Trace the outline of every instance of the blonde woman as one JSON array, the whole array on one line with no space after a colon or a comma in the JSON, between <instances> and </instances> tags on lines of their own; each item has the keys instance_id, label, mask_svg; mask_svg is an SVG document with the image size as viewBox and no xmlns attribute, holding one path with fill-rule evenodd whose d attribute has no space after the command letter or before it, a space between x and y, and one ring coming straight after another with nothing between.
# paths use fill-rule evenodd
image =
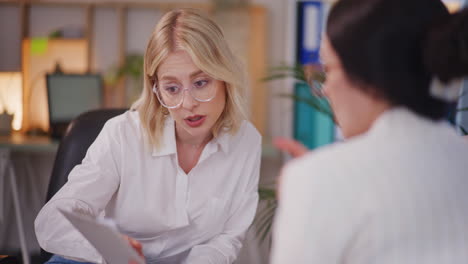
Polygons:
<instances>
[{"instance_id":1,"label":"blonde woman","mask_svg":"<svg viewBox=\"0 0 468 264\"><path fill-rule=\"evenodd\" d=\"M219 27L206 17L191 9L180 9L166 13L156 26L146 50L144 66L144 88L140 98L129 111L107 122L99 136L89 149L81 165L73 169L66 184L42 209L35 222L36 234L42 248L55 254L48 263L71 263L82 262L105 263L101 256L58 212L57 208L73 208L94 215L103 215L114 219L123 234L141 243L147 263L232 263L240 250L245 233L255 215L258 199L257 191L261 150L261 137L255 128L246 120L242 91L245 87L244 76Z\"/></svg>"}]
</instances>

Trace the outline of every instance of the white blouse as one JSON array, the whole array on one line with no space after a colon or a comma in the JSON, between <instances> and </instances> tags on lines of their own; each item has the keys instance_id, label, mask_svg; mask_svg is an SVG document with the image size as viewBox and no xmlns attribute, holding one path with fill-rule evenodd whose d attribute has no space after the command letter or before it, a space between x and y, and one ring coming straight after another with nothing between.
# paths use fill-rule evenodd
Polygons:
<instances>
[{"instance_id":1,"label":"white blouse","mask_svg":"<svg viewBox=\"0 0 468 264\"><path fill-rule=\"evenodd\" d=\"M300 263L393 264L451 264L468 263L468 143L445 122L434 122L423 118L405 109L399 108L385 112L364 135L320 149L291 162L285 167L280 188L280 201L274 231L272 264Z\"/></svg>"},{"instance_id":2,"label":"white blouse","mask_svg":"<svg viewBox=\"0 0 468 264\"><path fill-rule=\"evenodd\" d=\"M165 124L162 147L151 149L144 142L140 120L137 112L129 111L108 121L95 141L90 147L81 165L76 166L71 172L65 185L41 210L35 221L36 234L41 247L47 251L77 260L99 263L104 263L103 259L82 235L58 212L57 208L73 208L95 215L103 215L114 219L122 233L136 239L142 243L144 254L148 263L214 263L233 263L241 247L245 232L252 222L256 211L258 200L258 186L261 149L261 136L249 122L245 121L235 136L223 132L206 145L196 166L187 174L178 166L175 136L175 125L173 119L168 117Z\"/></svg>"}]
</instances>

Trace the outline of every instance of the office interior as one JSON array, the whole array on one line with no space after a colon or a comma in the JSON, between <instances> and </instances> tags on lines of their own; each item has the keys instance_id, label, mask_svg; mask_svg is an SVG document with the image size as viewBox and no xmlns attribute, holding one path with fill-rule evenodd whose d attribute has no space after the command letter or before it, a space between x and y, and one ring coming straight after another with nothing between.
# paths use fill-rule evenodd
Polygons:
<instances>
[{"instance_id":1,"label":"office interior","mask_svg":"<svg viewBox=\"0 0 468 264\"><path fill-rule=\"evenodd\" d=\"M274 78L275 69L300 66L306 74L320 70L319 48L320 38L327 12L334 0L134 0L0 0L0 233L0 255L13 255L22 263L41 263L39 246L34 235L34 218L44 204L61 136L70 120L89 110L103 108L128 108L137 99L142 88L142 67L144 50L154 25L165 12L174 8L189 7L200 9L209 14L222 28L231 47L240 58L248 72L249 84L247 95L250 119L263 137L263 147L260 182L262 194L257 216L276 205L274 194L276 180L281 168L292 157L275 149L271 141L277 137L295 138L311 149L341 140L340 132L329 116L299 101L295 101L291 95L311 97L307 84L291 77L287 69L279 78ZM236 263L268 263L272 227L266 221L255 221L247 236L246 242ZM453 121L468 129L468 112L456 114ZM464 0L445 0L449 9L455 11L467 4ZM468 99L461 98L460 108L468 107ZM70 96L64 96L62 88L67 90ZM468 91L467 81L463 90ZM19 204L15 205L15 194ZM22 220L19 228L19 215Z\"/></svg>"}]
</instances>

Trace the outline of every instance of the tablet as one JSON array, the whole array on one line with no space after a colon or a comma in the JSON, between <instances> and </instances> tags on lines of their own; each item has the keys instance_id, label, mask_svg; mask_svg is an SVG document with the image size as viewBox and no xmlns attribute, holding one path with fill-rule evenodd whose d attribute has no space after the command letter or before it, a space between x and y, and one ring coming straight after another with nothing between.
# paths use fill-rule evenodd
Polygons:
<instances>
[{"instance_id":1,"label":"tablet","mask_svg":"<svg viewBox=\"0 0 468 264\"><path fill-rule=\"evenodd\" d=\"M131 259L133 263L144 264L145 260L132 248L117 229L103 219L96 218L69 211L58 209L82 235L89 241L109 264L128 264Z\"/></svg>"}]
</instances>

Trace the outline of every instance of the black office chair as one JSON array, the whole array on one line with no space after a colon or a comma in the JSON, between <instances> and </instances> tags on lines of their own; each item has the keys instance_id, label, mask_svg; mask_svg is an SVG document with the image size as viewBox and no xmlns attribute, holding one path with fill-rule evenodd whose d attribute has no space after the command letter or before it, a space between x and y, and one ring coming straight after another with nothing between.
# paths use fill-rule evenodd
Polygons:
<instances>
[{"instance_id":1,"label":"black office chair","mask_svg":"<svg viewBox=\"0 0 468 264\"><path fill-rule=\"evenodd\" d=\"M67 181L68 175L75 166L81 163L89 147L94 141L100 132L107 120L123 113L128 109L100 109L83 113L73 120L68 127L66 132L59 145L54 164L48 188L46 202L50 200L55 194ZM51 256L51 254L42 250L41 253L41 259L47 261Z\"/></svg>"}]
</instances>

